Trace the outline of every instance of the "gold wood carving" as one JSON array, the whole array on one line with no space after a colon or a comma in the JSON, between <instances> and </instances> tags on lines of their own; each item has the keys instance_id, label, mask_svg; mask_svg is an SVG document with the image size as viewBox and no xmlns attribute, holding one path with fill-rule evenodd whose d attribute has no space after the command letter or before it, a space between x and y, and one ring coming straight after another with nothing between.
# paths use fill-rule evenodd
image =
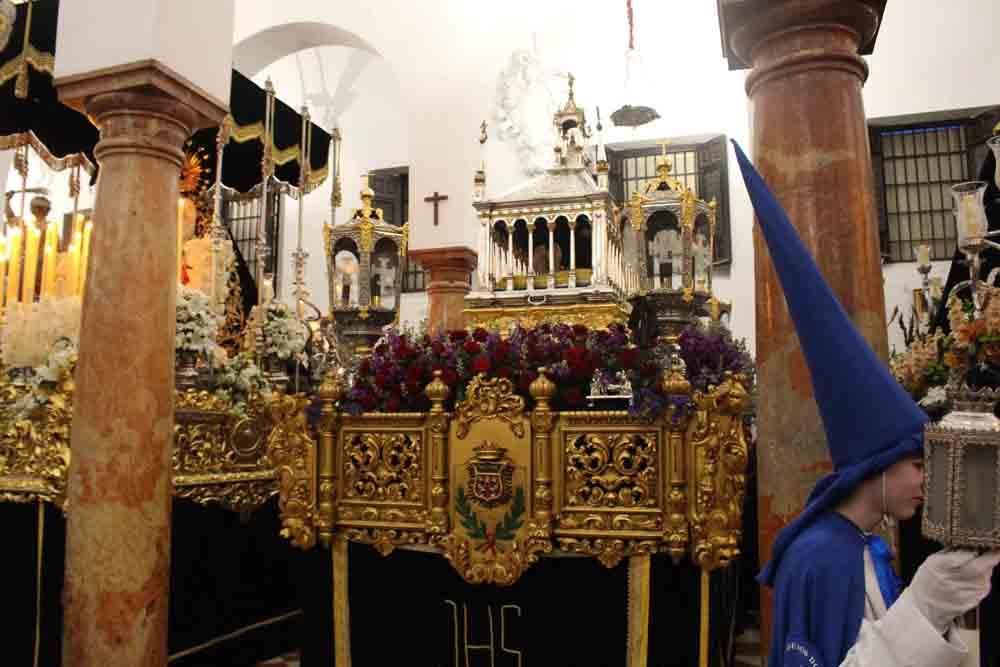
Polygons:
<instances>
[{"instance_id":1,"label":"gold wood carving","mask_svg":"<svg viewBox=\"0 0 1000 667\"><path fill-rule=\"evenodd\" d=\"M641 433L575 434L567 435L566 450L566 502L569 508L581 507L608 508L655 508L657 504L657 463L658 453L656 432Z\"/></svg>"},{"instance_id":2,"label":"gold wood carving","mask_svg":"<svg viewBox=\"0 0 1000 667\"><path fill-rule=\"evenodd\" d=\"M602 329L613 323L621 323L627 320L628 315L619 305L610 303L590 304L551 306L527 306L515 308L467 308L463 311L469 328L482 327L490 330L509 331L512 325L519 324L523 327L530 328L549 323L583 324L593 329Z\"/></svg>"},{"instance_id":3,"label":"gold wood carving","mask_svg":"<svg viewBox=\"0 0 1000 667\"><path fill-rule=\"evenodd\" d=\"M432 446L432 478L430 519L426 529L432 540L440 539L450 531L448 456L448 436L450 425L450 415L444 411L444 403L450 392L449 388L442 380L442 371L434 371L434 380L425 388L425 395L431 400L432 406L427 420Z\"/></svg>"},{"instance_id":4,"label":"gold wood carving","mask_svg":"<svg viewBox=\"0 0 1000 667\"><path fill-rule=\"evenodd\" d=\"M441 541L445 557L467 582L473 584L492 584L500 586L509 586L517 582L528 567L538 561L538 554L528 550L522 542L516 540L509 551L498 551L495 557L483 560L473 558L470 542L451 533Z\"/></svg>"},{"instance_id":5,"label":"gold wood carving","mask_svg":"<svg viewBox=\"0 0 1000 667\"><path fill-rule=\"evenodd\" d=\"M344 500L359 500L371 502L394 502L423 503L423 491L422 443L419 434L398 432L388 433L355 432L345 436L344 451Z\"/></svg>"},{"instance_id":6,"label":"gold wood carving","mask_svg":"<svg viewBox=\"0 0 1000 667\"><path fill-rule=\"evenodd\" d=\"M741 377L727 373L723 382L706 394L696 393L694 397L696 409L688 434L696 472L694 493L691 499L691 534L693 545L693 559L703 570L708 571L725 566L740 553L740 525L741 509L745 487L745 470L748 453L742 422L743 412L749 399Z\"/></svg>"},{"instance_id":7,"label":"gold wood carving","mask_svg":"<svg viewBox=\"0 0 1000 667\"><path fill-rule=\"evenodd\" d=\"M82 153L72 154L59 158L55 157L34 133L30 130L25 132L0 137L0 150L16 149L25 146L30 146L49 168L55 171L61 171L78 165L92 177L96 174L96 166Z\"/></svg>"},{"instance_id":8,"label":"gold wood carving","mask_svg":"<svg viewBox=\"0 0 1000 667\"><path fill-rule=\"evenodd\" d=\"M265 405L259 401L251 401L244 416L235 414L227 400L205 391L189 390L176 394L175 444L172 454L173 483L175 495L206 505L217 504L234 511L248 511L259 507L278 491L275 471L268 456L265 442L270 428L270 419L265 413Z\"/></svg>"},{"instance_id":9,"label":"gold wood carving","mask_svg":"<svg viewBox=\"0 0 1000 667\"><path fill-rule=\"evenodd\" d=\"M358 224L358 228L360 233L359 240L359 245L362 252L370 253L374 247L374 224L369 218L363 218Z\"/></svg>"},{"instance_id":10,"label":"gold wood carving","mask_svg":"<svg viewBox=\"0 0 1000 667\"><path fill-rule=\"evenodd\" d=\"M308 403L307 398L297 396L279 395L269 405L274 426L267 440L267 450L276 467L280 490L279 509L282 524L281 535L300 548L307 549L312 547L316 540L315 520L316 506L316 445L309 433L304 409Z\"/></svg>"},{"instance_id":11,"label":"gold wood carving","mask_svg":"<svg viewBox=\"0 0 1000 667\"><path fill-rule=\"evenodd\" d=\"M507 423L514 435L519 438L524 436L525 421L523 416L524 398L514 395L512 382L505 378L486 379L485 374L480 374L469 383L465 400L456 407L457 438L465 438L472 423L485 419L498 419Z\"/></svg>"},{"instance_id":12,"label":"gold wood carving","mask_svg":"<svg viewBox=\"0 0 1000 667\"><path fill-rule=\"evenodd\" d=\"M7 418L0 420L0 501L25 502L48 501L65 510L66 481L70 455L70 425L72 417L72 398L74 387L72 376L64 375L49 396L49 403L36 411L36 415L29 419L15 421ZM12 405L24 392L4 382L0 386L0 405L5 408Z\"/></svg>"}]
</instances>

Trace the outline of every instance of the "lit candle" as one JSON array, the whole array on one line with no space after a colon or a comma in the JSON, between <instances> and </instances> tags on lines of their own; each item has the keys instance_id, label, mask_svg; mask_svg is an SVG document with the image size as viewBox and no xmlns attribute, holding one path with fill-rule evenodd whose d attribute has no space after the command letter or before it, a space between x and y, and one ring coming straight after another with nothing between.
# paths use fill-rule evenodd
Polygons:
<instances>
[{"instance_id":1,"label":"lit candle","mask_svg":"<svg viewBox=\"0 0 1000 667\"><path fill-rule=\"evenodd\" d=\"M943 289L941 277L934 277L929 280L931 298L937 300L941 298Z\"/></svg>"},{"instance_id":2,"label":"lit candle","mask_svg":"<svg viewBox=\"0 0 1000 667\"><path fill-rule=\"evenodd\" d=\"M55 277L55 265L58 249L58 232L56 223L47 223L44 244L42 271L41 298L50 297L54 295Z\"/></svg>"},{"instance_id":3,"label":"lit candle","mask_svg":"<svg viewBox=\"0 0 1000 667\"><path fill-rule=\"evenodd\" d=\"M179 198L177 205L177 227L176 250L176 269L177 281L180 282L183 271L183 249L185 206L185 198Z\"/></svg>"},{"instance_id":4,"label":"lit candle","mask_svg":"<svg viewBox=\"0 0 1000 667\"><path fill-rule=\"evenodd\" d=\"M83 295L87 277L89 262L89 257L91 242L91 236L93 225L93 220L88 220L85 225L83 230L81 267L79 292L81 296Z\"/></svg>"},{"instance_id":5,"label":"lit candle","mask_svg":"<svg viewBox=\"0 0 1000 667\"><path fill-rule=\"evenodd\" d=\"M917 251L917 262L919 266L930 266L930 246L925 244L918 246Z\"/></svg>"},{"instance_id":6,"label":"lit candle","mask_svg":"<svg viewBox=\"0 0 1000 667\"><path fill-rule=\"evenodd\" d=\"M22 245L23 228L21 223L16 223L10 231L8 239L9 261L8 263L7 304L11 304L19 301L20 270L20 265Z\"/></svg>"},{"instance_id":7,"label":"lit candle","mask_svg":"<svg viewBox=\"0 0 1000 667\"><path fill-rule=\"evenodd\" d=\"M67 277L66 294L71 295L78 295L80 259L80 248L82 241L81 235L75 232L67 251L70 261L69 275Z\"/></svg>"},{"instance_id":8,"label":"lit candle","mask_svg":"<svg viewBox=\"0 0 1000 667\"><path fill-rule=\"evenodd\" d=\"M33 302L35 298L35 290L41 239L41 232L34 223L30 221L26 228L26 243L24 255L22 291L21 300L25 302Z\"/></svg>"}]
</instances>

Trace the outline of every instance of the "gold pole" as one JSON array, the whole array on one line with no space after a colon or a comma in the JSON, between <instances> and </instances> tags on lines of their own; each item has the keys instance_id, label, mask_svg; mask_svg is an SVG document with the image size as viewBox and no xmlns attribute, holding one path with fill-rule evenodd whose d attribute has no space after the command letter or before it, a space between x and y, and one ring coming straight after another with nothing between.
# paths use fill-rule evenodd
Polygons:
<instances>
[{"instance_id":1,"label":"gold pole","mask_svg":"<svg viewBox=\"0 0 1000 667\"><path fill-rule=\"evenodd\" d=\"M33 667L38 667L39 662L41 631L41 609L42 587L43 553L44 527L44 501L38 499L37 540L36 583L35 632L33 658Z\"/></svg>"},{"instance_id":2,"label":"gold pole","mask_svg":"<svg viewBox=\"0 0 1000 667\"><path fill-rule=\"evenodd\" d=\"M332 560L334 597L334 624L333 633L335 645L334 650L336 667L351 667L350 630L348 584L349 565L348 560L348 541L342 536L336 536L331 551Z\"/></svg>"},{"instance_id":3,"label":"gold pole","mask_svg":"<svg viewBox=\"0 0 1000 667\"><path fill-rule=\"evenodd\" d=\"M628 592L628 667L646 667L648 660L648 634L650 598L650 577L651 559L648 554L629 557Z\"/></svg>"},{"instance_id":4,"label":"gold pole","mask_svg":"<svg viewBox=\"0 0 1000 667\"><path fill-rule=\"evenodd\" d=\"M699 665L699 667L709 667L709 645L710 613L710 572L703 569L701 574L700 617Z\"/></svg>"}]
</instances>

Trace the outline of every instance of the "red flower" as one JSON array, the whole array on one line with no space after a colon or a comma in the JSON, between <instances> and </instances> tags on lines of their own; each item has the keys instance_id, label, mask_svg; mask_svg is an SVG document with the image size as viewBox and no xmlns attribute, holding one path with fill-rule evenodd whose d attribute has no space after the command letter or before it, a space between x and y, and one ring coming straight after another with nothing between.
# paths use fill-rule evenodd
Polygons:
<instances>
[{"instance_id":1,"label":"red flower","mask_svg":"<svg viewBox=\"0 0 1000 667\"><path fill-rule=\"evenodd\" d=\"M445 353L445 349L444 344L439 341L435 341L431 344L431 348L434 354L439 356Z\"/></svg>"},{"instance_id":2,"label":"red flower","mask_svg":"<svg viewBox=\"0 0 1000 667\"><path fill-rule=\"evenodd\" d=\"M585 347L578 345L573 345L572 347L568 348L564 351L563 358L567 363L571 369L576 370L585 364L585 360L587 355L587 351Z\"/></svg>"},{"instance_id":3,"label":"red flower","mask_svg":"<svg viewBox=\"0 0 1000 667\"><path fill-rule=\"evenodd\" d=\"M491 367L491 364L488 355L481 355L476 357L472 365L472 370L476 373L488 373Z\"/></svg>"},{"instance_id":4,"label":"red flower","mask_svg":"<svg viewBox=\"0 0 1000 667\"><path fill-rule=\"evenodd\" d=\"M388 382L389 378L385 373L381 372L375 375L374 381L377 387L381 389L385 387Z\"/></svg>"},{"instance_id":5,"label":"red flower","mask_svg":"<svg viewBox=\"0 0 1000 667\"><path fill-rule=\"evenodd\" d=\"M495 350L495 356L499 359L506 359L510 352L511 347L509 342L505 341L501 341L496 344Z\"/></svg>"},{"instance_id":6,"label":"red flower","mask_svg":"<svg viewBox=\"0 0 1000 667\"><path fill-rule=\"evenodd\" d=\"M407 393L412 396L420 395L421 394L419 382L407 382L406 387Z\"/></svg>"},{"instance_id":7,"label":"red flower","mask_svg":"<svg viewBox=\"0 0 1000 667\"><path fill-rule=\"evenodd\" d=\"M371 370L371 366L369 358L364 358L359 365L358 372L361 377L367 377Z\"/></svg>"},{"instance_id":8,"label":"red flower","mask_svg":"<svg viewBox=\"0 0 1000 667\"><path fill-rule=\"evenodd\" d=\"M385 406L386 412L398 412L400 408L401 403L399 398L392 396L386 401Z\"/></svg>"},{"instance_id":9,"label":"red flower","mask_svg":"<svg viewBox=\"0 0 1000 667\"><path fill-rule=\"evenodd\" d=\"M583 404L584 397L581 391L578 387L570 387L562 392L562 396L564 401L567 406L579 406Z\"/></svg>"},{"instance_id":10,"label":"red flower","mask_svg":"<svg viewBox=\"0 0 1000 667\"><path fill-rule=\"evenodd\" d=\"M458 382L458 376L457 372L453 369L449 368L444 368L442 375L442 381L451 388Z\"/></svg>"},{"instance_id":11,"label":"red flower","mask_svg":"<svg viewBox=\"0 0 1000 667\"><path fill-rule=\"evenodd\" d=\"M588 332L587 326L580 324L574 324L572 328L574 335L579 336L586 336Z\"/></svg>"},{"instance_id":12,"label":"red flower","mask_svg":"<svg viewBox=\"0 0 1000 667\"><path fill-rule=\"evenodd\" d=\"M469 339L464 342L464 350L471 355L479 353L482 349L480 344L474 340Z\"/></svg>"},{"instance_id":13,"label":"red flower","mask_svg":"<svg viewBox=\"0 0 1000 667\"><path fill-rule=\"evenodd\" d=\"M657 376L659 370L658 366L654 362L648 361L642 365L640 371L640 375L645 378Z\"/></svg>"},{"instance_id":14,"label":"red flower","mask_svg":"<svg viewBox=\"0 0 1000 667\"><path fill-rule=\"evenodd\" d=\"M374 409L376 405L375 397L371 393L365 392L362 396L360 400L362 405L365 410L370 411Z\"/></svg>"},{"instance_id":15,"label":"red flower","mask_svg":"<svg viewBox=\"0 0 1000 667\"><path fill-rule=\"evenodd\" d=\"M619 351L619 365L625 369L634 369L638 361L638 348L624 348Z\"/></svg>"},{"instance_id":16,"label":"red flower","mask_svg":"<svg viewBox=\"0 0 1000 667\"><path fill-rule=\"evenodd\" d=\"M497 370L495 374L497 377L506 378L511 378L513 374L512 368L508 365L502 364L498 364Z\"/></svg>"},{"instance_id":17,"label":"red flower","mask_svg":"<svg viewBox=\"0 0 1000 667\"><path fill-rule=\"evenodd\" d=\"M481 327L477 327L473 332L472 336L476 341L483 342L488 338L488 334L487 330Z\"/></svg>"},{"instance_id":18,"label":"red flower","mask_svg":"<svg viewBox=\"0 0 1000 667\"><path fill-rule=\"evenodd\" d=\"M468 332L464 330L453 330L448 333L450 339L453 341L460 341L466 339L468 335Z\"/></svg>"},{"instance_id":19,"label":"red flower","mask_svg":"<svg viewBox=\"0 0 1000 667\"><path fill-rule=\"evenodd\" d=\"M518 387L521 392L529 392L531 383L537 379L538 375L535 371L527 371L521 374L518 384Z\"/></svg>"},{"instance_id":20,"label":"red flower","mask_svg":"<svg viewBox=\"0 0 1000 667\"><path fill-rule=\"evenodd\" d=\"M407 383L419 383L423 375L422 370L418 365L414 365L407 368L406 379Z\"/></svg>"}]
</instances>

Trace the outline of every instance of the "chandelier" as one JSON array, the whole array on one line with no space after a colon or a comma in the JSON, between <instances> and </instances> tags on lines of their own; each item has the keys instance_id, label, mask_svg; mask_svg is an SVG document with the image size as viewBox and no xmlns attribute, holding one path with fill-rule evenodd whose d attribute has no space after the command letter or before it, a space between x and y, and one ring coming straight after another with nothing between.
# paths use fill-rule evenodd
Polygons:
<instances>
[{"instance_id":1,"label":"chandelier","mask_svg":"<svg viewBox=\"0 0 1000 667\"><path fill-rule=\"evenodd\" d=\"M627 16L629 32L628 48L625 65L626 72L625 81L625 90L626 100L634 98L636 91L636 82L639 78L641 67L638 51L635 47L634 30L634 15L631 0L626 0ZM656 110L649 106L626 104L611 114L611 120L617 126L638 127L661 117Z\"/></svg>"}]
</instances>

